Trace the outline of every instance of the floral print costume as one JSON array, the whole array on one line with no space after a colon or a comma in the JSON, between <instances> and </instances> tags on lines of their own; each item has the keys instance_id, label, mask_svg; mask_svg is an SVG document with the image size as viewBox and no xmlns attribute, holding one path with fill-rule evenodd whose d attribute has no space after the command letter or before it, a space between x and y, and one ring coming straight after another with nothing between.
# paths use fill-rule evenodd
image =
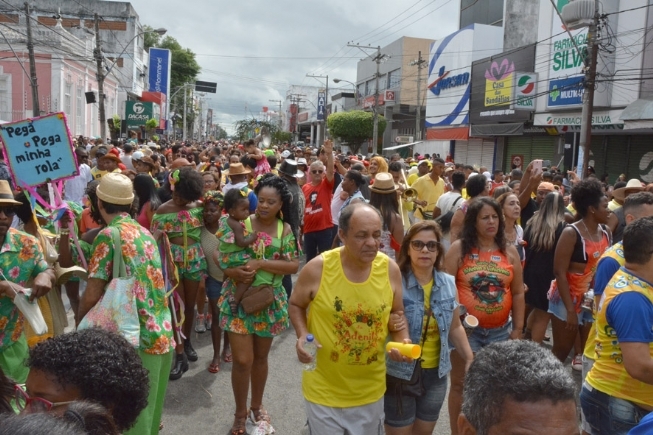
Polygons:
<instances>
[{"instance_id":1,"label":"floral print costume","mask_svg":"<svg viewBox=\"0 0 653 435\"><path fill-rule=\"evenodd\" d=\"M140 328L140 349L148 354L159 355L168 353L175 345L170 311L168 307L160 255L157 244L151 234L127 214L123 213L112 220L108 227L100 231L95 239L93 246L93 254L89 264L89 278L97 278L108 282L112 279L114 248L112 232L111 228L117 228L120 233L122 255L127 275L136 279L133 290L139 314Z\"/></svg>"},{"instance_id":2,"label":"floral print costume","mask_svg":"<svg viewBox=\"0 0 653 435\"><path fill-rule=\"evenodd\" d=\"M222 216L219 221L219 226L216 235L219 241L219 252L230 255L223 257L228 258L229 264L225 268L242 266L246 264L252 257L246 248L242 248L236 245L234 233L228 223L229 216ZM247 231L245 224L241 222L244 237L247 237L251 233Z\"/></svg>"},{"instance_id":3,"label":"floral print costume","mask_svg":"<svg viewBox=\"0 0 653 435\"><path fill-rule=\"evenodd\" d=\"M32 236L10 227L0 250L0 269L7 280L23 287L29 287L28 282L39 274L47 270L48 266L37 239ZM2 295L0 299L0 366L6 375L18 382L24 382L28 372L28 368L24 366L23 361L8 361L4 358L10 354L9 349L15 346L17 350L20 346L22 341L22 350L26 359L28 350L23 330L24 321L23 317L11 299Z\"/></svg>"},{"instance_id":4,"label":"floral print costume","mask_svg":"<svg viewBox=\"0 0 653 435\"><path fill-rule=\"evenodd\" d=\"M282 276L263 271L258 271L255 280L251 285L269 284L273 285L274 301L269 307L256 313L246 314L239 304L237 316L232 315L229 302L236 290L236 284L230 278L226 278L223 285L222 293L218 301L220 313L219 325L224 330L239 334L255 334L262 337L274 337L288 328L289 323L287 295L282 285ZM283 221L279 220L276 238L264 233L272 242L259 251L252 247L245 248L252 258L264 258L275 260L283 259L289 261L297 258L299 254L296 242L292 232L283 238ZM232 266L231 253L221 253L219 260L219 265L223 270ZM245 222L247 229L251 232L251 223L249 217Z\"/></svg>"},{"instance_id":5,"label":"floral print costume","mask_svg":"<svg viewBox=\"0 0 653 435\"><path fill-rule=\"evenodd\" d=\"M179 273L179 279L186 279L192 281L199 281L205 276L207 267L205 256L201 247L200 239L201 235L203 209L202 207L197 207L189 210L183 210L177 213L173 213L155 214L152 218L152 224L151 231L161 230L165 233L169 239L180 237L184 237L184 245L170 244L172 255Z\"/></svg>"}]
</instances>

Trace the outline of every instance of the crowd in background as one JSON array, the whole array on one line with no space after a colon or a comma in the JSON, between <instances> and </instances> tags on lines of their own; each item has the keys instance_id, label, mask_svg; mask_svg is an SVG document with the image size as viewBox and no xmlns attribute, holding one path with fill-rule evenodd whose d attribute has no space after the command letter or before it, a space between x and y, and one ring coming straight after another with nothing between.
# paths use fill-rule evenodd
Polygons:
<instances>
[{"instance_id":1,"label":"crowd in background","mask_svg":"<svg viewBox=\"0 0 653 435\"><path fill-rule=\"evenodd\" d=\"M198 358L191 339L192 332L212 334L213 357L204 363L209 373L218 373L223 364L231 363L235 412L231 434L245 434L247 419L271 431L271 417L262 403L268 374L268 357L273 339L293 325L298 337L297 356L305 364L313 358L302 349L310 332L319 344L316 372L305 372L303 390L310 433L347 433L432 434L447 392L451 434L486 433L498 421L478 418L473 378L493 382L480 371L479 355L490 360L498 343L524 340L551 344L551 355L538 358L560 377L557 386L533 374L533 382L514 385L541 390L495 392L502 401L566 400L580 393L582 430L588 434L629 433L653 410L653 290L653 187L621 174L612 185L591 168L583 176L535 161L507 172L457 163L448 157L421 155L364 156L337 150L329 140L318 148L285 143L263 148L258 137L240 143L228 140L176 143L146 141L131 132L128 140L107 142L81 137L74 139L80 174L65 181L63 195L67 212L58 216L13 185L6 163L0 161L0 272L0 369L0 407L5 411L67 409L51 433L90 433L86 420L101 428L96 433L158 434L168 381L178 381ZM128 277L138 313L136 343L97 328L83 329L116 279ZM47 334L36 334L12 300L30 287L48 326ZM422 344L418 363L384 347L387 340ZM573 393L572 382L560 365L568 361L583 377L582 391ZM36 428L51 423L42 414L31 421L8 417L7 424ZM76 325L68 325L60 292L68 297ZM332 410L349 407L355 413L339 422ZM420 394L407 392L418 365ZM572 433L579 433L575 412L565 420ZM77 332L64 333L64 328L81 325ZM535 355L542 349L525 347L523 351ZM47 185L36 189L47 199Z\"/></svg>"}]
</instances>

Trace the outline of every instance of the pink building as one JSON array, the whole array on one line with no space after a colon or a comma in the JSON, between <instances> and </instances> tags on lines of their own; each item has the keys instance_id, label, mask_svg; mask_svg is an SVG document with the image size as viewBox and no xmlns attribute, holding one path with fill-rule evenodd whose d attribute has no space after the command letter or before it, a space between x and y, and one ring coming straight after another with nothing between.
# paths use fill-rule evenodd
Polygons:
<instances>
[{"instance_id":1,"label":"pink building","mask_svg":"<svg viewBox=\"0 0 653 435\"><path fill-rule=\"evenodd\" d=\"M97 71L93 51L95 40L93 33L87 33L87 37L82 39L65 30L60 19L53 28L32 23L40 113L61 112L66 113L70 130L73 135L100 136ZM30 82L25 17L2 15L0 19L9 26L0 28L0 108L0 119L6 121L14 121L34 116L34 112ZM105 79L104 86L106 115L108 119L119 112L117 79L110 75ZM96 102L87 104L86 95L93 91Z\"/></svg>"}]
</instances>

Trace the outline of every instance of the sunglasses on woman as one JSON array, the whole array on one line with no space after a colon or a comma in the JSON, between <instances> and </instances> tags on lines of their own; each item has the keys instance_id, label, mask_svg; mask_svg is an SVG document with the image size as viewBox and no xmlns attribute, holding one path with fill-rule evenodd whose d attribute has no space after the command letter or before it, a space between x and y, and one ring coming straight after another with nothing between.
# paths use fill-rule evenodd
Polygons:
<instances>
[{"instance_id":1,"label":"sunglasses on woman","mask_svg":"<svg viewBox=\"0 0 653 435\"><path fill-rule=\"evenodd\" d=\"M325 171L321 170L312 170L311 173L314 174L321 174Z\"/></svg>"},{"instance_id":2,"label":"sunglasses on woman","mask_svg":"<svg viewBox=\"0 0 653 435\"><path fill-rule=\"evenodd\" d=\"M420 240L413 240L409 243L413 249L417 251L422 251L425 245L429 252L436 252L439 244L439 242L435 241L424 242Z\"/></svg>"},{"instance_id":3,"label":"sunglasses on woman","mask_svg":"<svg viewBox=\"0 0 653 435\"><path fill-rule=\"evenodd\" d=\"M51 402L45 399L37 397L32 398L24 391L22 386L16 384L14 388L15 389L14 396L16 406L20 412L25 411L33 413L49 412L52 408L73 403L73 401L59 402Z\"/></svg>"}]
</instances>

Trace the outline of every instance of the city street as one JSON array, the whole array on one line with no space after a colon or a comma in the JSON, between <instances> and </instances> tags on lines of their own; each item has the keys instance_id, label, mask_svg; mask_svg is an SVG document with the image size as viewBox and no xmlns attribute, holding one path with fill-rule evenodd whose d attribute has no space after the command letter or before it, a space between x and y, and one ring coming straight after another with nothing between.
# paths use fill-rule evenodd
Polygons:
<instances>
[{"instance_id":1,"label":"city street","mask_svg":"<svg viewBox=\"0 0 653 435\"><path fill-rule=\"evenodd\" d=\"M200 434L205 433L224 435L228 433L233 421L234 406L230 380L231 372L231 364L222 363L219 374L211 374L206 370L213 353L209 333L198 334L193 332L193 344L199 356L199 361L190 364L190 369L180 380L169 383L163 418L164 425L163 434ZM264 398L264 405L270 413L276 433L280 435L289 435L300 434L305 421L301 383L302 368L296 357L295 350L295 333L291 328L274 340L269 358L269 375ZM434 435L450 435L447 414L446 399L441 412L441 422L436 427ZM580 388L580 373L572 371L568 363L567 366ZM250 433L253 428L251 424L247 427Z\"/></svg>"}]
</instances>

